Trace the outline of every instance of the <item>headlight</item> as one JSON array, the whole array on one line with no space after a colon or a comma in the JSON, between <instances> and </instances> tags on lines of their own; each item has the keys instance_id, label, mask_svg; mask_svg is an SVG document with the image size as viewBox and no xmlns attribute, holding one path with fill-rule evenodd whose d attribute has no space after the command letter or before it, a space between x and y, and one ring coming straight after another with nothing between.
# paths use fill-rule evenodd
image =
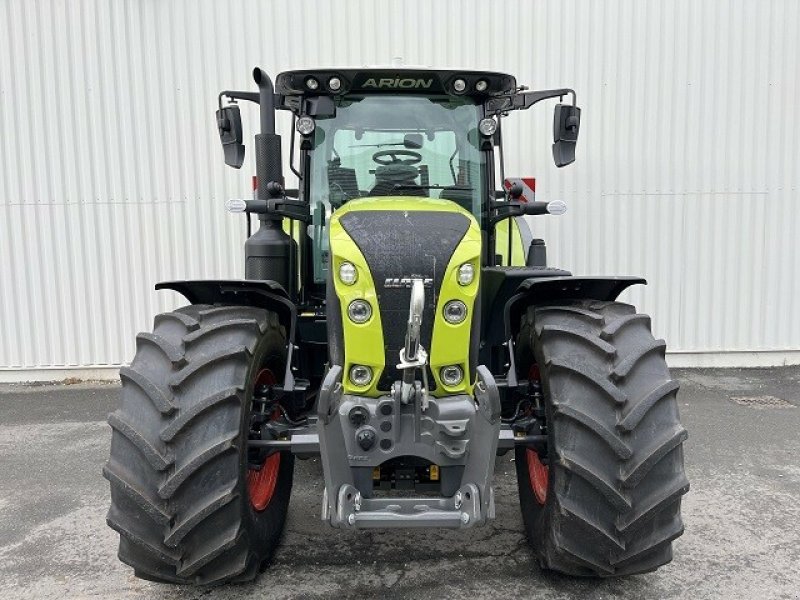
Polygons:
<instances>
[{"instance_id":1,"label":"headlight","mask_svg":"<svg viewBox=\"0 0 800 600\"><path fill-rule=\"evenodd\" d=\"M497 121L493 118L485 118L480 120L478 128L480 132L483 136L490 137L496 132L497 128Z\"/></svg>"},{"instance_id":2,"label":"headlight","mask_svg":"<svg viewBox=\"0 0 800 600\"><path fill-rule=\"evenodd\" d=\"M350 370L350 379L353 385L360 387L368 385L372 379L372 370L370 367L362 365L353 365Z\"/></svg>"},{"instance_id":3,"label":"headlight","mask_svg":"<svg viewBox=\"0 0 800 600\"><path fill-rule=\"evenodd\" d=\"M348 317L355 323L361 324L369 320L372 314L372 307L367 301L358 299L360 300L355 300L350 303L348 309Z\"/></svg>"},{"instance_id":4,"label":"headlight","mask_svg":"<svg viewBox=\"0 0 800 600\"><path fill-rule=\"evenodd\" d=\"M463 371L459 366L455 365L441 367L440 374L440 378L443 383L448 386L455 386L460 384L463 379Z\"/></svg>"},{"instance_id":5,"label":"headlight","mask_svg":"<svg viewBox=\"0 0 800 600\"><path fill-rule=\"evenodd\" d=\"M341 87L341 80L337 77L331 77L328 82L328 87L333 91L338 91Z\"/></svg>"},{"instance_id":6,"label":"headlight","mask_svg":"<svg viewBox=\"0 0 800 600\"><path fill-rule=\"evenodd\" d=\"M464 79L458 78L460 79L456 79L453 83L453 88L455 92L460 93L458 94L463 93L466 89L466 83Z\"/></svg>"},{"instance_id":7,"label":"headlight","mask_svg":"<svg viewBox=\"0 0 800 600\"><path fill-rule=\"evenodd\" d=\"M310 77L305 80L306 87L310 90L317 90L319 87L319 83L316 78Z\"/></svg>"},{"instance_id":8,"label":"headlight","mask_svg":"<svg viewBox=\"0 0 800 600\"><path fill-rule=\"evenodd\" d=\"M464 286L468 285L472 283L474 279L474 266L470 263L463 263L459 268L457 278L460 285Z\"/></svg>"},{"instance_id":9,"label":"headlight","mask_svg":"<svg viewBox=\"0 0 800 600\"><path fill-rule=\"evenodd\" d=\"M297 119L296 124L296 130L302 135L307 136L314 132L315 127L315 123L312 117L304 116Z\"/></svg>"},{"instance_id":10,"label":"headlight","mask_svg":"<svg viewBox=\"0 0 800 600\"><path fill-rule=\"evenodd\" d=\"M475 85L475 90L479 92L483 92L487 90L488 86L488 82L486 80L480 79Z\"/></svg>"},{"instance_id":11,"label":"headlight","mask_svg":"<svg viewBox=\"0 0 800 600\"><path fill-rule=\"evenodd\" d=\"M357 269L352 263L348 262L343 262L339 268L339 278L341 282L347 285L352 285L356 282L358 278Z\"/></svg>"},{"instance_id":12,"label":"headlight","mask_svg":"<svg viewBox=\"0 0 800 600\"><path fill-rule=\"evenodd\" d=\"M467 315L467 307L461 300L451 300L445 304L443 311L443 315L446 321L451 324L458 324L464 321Z\"/></svg>"}]
</instances>

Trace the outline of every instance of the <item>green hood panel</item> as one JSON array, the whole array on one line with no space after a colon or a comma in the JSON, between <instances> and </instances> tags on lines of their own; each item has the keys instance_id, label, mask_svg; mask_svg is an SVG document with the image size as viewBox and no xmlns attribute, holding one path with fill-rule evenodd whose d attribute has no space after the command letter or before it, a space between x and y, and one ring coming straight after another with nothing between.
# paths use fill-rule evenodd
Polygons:
<instances>
[{"instance_id":1,"label":"green hood panel","mask_svg":"<svg viewBox=\"0 0 800 600\"><path fill-rule=\"evenodd\" d=\"M470 341L479 282L481 247L481 233L476 221L470 213L451 201L400 197L352 200L331 217L330 237L332 280L341 305L344 349L345 375L353 364L364 364L373 368L373 381L367 388L357 388L346 379L344 388L350 393L374 395L387 391L400 374L396 369L405 334L410 294L410 279L420 277L427 283L422 342L429 354L432 393L437 396L469 392L474 374L470 372ZM372 318L365 324L355 324L348 318L347 307L356 298L366 299L373 307ZM454 325L447 323L441 315L447 301L460 299L467 307L467 317L464 322ZM439 379L440 367L458 364L466 375L461 385L445 387ZM339 268L344 260L352 263L358 271L358 278L354 285L346 285L339 280ZM464 287L457 282L458 267L467 262L472 264L475 279Z\"/></svg>"}]
</instances>

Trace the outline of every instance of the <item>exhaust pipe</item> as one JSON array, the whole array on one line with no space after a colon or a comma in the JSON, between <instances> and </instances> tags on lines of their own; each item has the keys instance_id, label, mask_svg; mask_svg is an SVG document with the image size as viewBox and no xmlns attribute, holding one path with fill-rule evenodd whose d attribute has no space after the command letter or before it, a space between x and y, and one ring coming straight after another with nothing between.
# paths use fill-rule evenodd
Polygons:
<instances>
[{"instance_id":1,"label":"exhaust pipe","mask_svg":"<svg viewBox=\"0 0 800 600\"><path fill-rule=\"evenodd\" d=\"M253 69L253 77L259 88L260 128L262 134L275 134L275 118L274 87L271 78L261 68L257 67Z\"/></svg>"},{"instance_id":2,"label":"exhaust pipe","mask_svg":"<svg viewBox=\"0 0 800 600\"><path fill-rule=\"evenodd\" d=\"M295 270L297 243L282 230L282 215L267 210L259 214L260 228L245 242L245 278L253 280L272 280L279 283L292 297L297 277ZM275 133L275 97L273 84L269 76L261 69L256 67L253 72L253 77L259 89L260 126L261 132L255 135L255 153L257 184L256 198L265 202L271 199L284 197L284 181L282 169L281 137Z\"/></svg>"},{"instance_id":3,"label":"exhaust pipe","mask_svg":"<svg viewBox=\"0 0 800 600\"><path fill-rule=\"evenodd\" d=\"M273 83L269 76L261 69L256 67L253 72L253 77L259 89L260 124L261 132L255 136L257 188L257 198L266 200L272 198L283 197L284 180L282 172L281 139L275 132L275 97Z\"/></svg>"}]
</instances>

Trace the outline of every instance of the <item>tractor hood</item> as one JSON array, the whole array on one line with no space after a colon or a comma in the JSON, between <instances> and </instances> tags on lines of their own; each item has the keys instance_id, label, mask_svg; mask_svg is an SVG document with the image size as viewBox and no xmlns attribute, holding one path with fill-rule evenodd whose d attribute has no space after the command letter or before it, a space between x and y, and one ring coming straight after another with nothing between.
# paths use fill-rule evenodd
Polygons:
<instances>
[{"instance_id":1,"label":"tractor hood","mask_svg":"<svg viewBox=\"0 0 800 600\"><path fill-rule=\"evenodd\" d=\"M354 365L368 366L375 372L371 385L358 388L346 383L349 392L374 395L388 391L400 376L397 366L406 331L413 280L421 279L426 290L420 340L430 357L430 386L434 395L445 395L470 391L474 367L470 355L473 324L477 324L475 305L479 283L481 244L480 228L472 215L452 201L403 197L380 197L350 201L332 215L330 231L332 278L340 311L345 373ZM347 311L353 300L366 300L372 308L371 317L364 323L354 323ZM438 372L443 366L459 366L465 374L463 383L455 386L444 386ZM445 305L454 299L466 305L466 317L459 323L446 322L443 315ZM341 280L340 268L347 261L357 269L357 280L349 285ZM473 280L465 284L458 282L458 268L467 263L472 264Z\"/></svg>"}]
</instances>

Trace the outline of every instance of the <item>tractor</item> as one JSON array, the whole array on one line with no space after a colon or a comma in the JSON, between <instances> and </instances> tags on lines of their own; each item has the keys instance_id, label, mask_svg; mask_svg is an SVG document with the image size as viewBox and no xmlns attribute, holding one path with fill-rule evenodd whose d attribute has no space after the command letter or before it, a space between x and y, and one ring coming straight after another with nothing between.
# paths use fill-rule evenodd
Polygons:
<instances>
[{"instance_id":1,"label":"tractor","mask_svg":"<svg viewBox=\"0 0 800 600\"><path fill-rule=\"evenodd\" d=\"M258 67L252 74L258 90L220 92L216 121L226 164L240 169L246 156L240 102L257 103L261 131L255 135L254 196L226 200L227 210L245 215L244 279L168 281L155 286L182 294L188 305L156 316L152 332L138 334L133 362L121 368L121 402L108 420L112 430L110 457L103 470L112 490L107 524L120 534L118 557L143 579L180 584L214 584L252 580L267 567L280 541L289 506L295 460L318 456L325 484L320 499L322 522L340 529L472 528L496 518L493 474L497 456L513 451L524 532L541 567L573 576L612 577L652 571L672 559L672 541L683 533L680 502L689 487L682 460L686 430L679 423L676 382L667 370L664 341L652 337L650 318L616 299L628 286L647 283L639 277L585 277L547 265L545 241L532 238L528 216L563 214L565 203L536 201L534 181L504 174L502 122L515 112L555 98L552 155L558 168L574 162L581 116L573 89L529 90L510 75L495 72L391 68L291 70L272 79ZM278 109L292 114L288 164L298 188L286 187L281 137L274 126Z\"/></svg>"}]
</instances>

